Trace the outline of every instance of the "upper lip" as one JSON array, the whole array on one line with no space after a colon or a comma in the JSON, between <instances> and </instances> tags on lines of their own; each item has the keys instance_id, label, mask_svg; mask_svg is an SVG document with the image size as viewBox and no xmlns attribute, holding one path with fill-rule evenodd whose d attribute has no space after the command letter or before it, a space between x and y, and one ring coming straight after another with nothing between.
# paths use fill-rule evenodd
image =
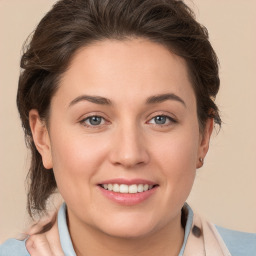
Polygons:
<instances>
[{"instance_id":1,"label":"upper lip","mask_svg":"<svg viewBox=\"0 0 256 256\"><path fill-rule=\"evenodd\" d=\"M117 178L113 179L105 180L99 183L99 185L102 184L123 184L130 185L135 184L139 185L140 184L157 185L157 183L155 182L143 179L128 179L120 178Z\"/></svg>"}]
</instances>

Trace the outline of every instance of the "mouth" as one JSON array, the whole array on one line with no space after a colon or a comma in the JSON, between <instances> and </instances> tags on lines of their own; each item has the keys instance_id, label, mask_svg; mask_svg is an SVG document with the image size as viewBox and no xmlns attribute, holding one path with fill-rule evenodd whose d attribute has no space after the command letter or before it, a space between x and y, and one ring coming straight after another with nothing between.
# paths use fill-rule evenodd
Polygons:
<instances>
[{"instance_id":1,"label":"mouth","mask_svg":"<svg viewBox=\"0 0 256 256\"><path fill-rule=\"evenodd\" d=\"M111 200L111 201L120 205L127 206L139 205L141 203L150 199L148 198L155 198L154 195L157 195L158 188L160 187L159 184L153 182L153 181L142 179L132 179L117 178L101 181L98 185L98 187L104 197Z\"/></svg>"},{"instance_id":2,"label":"mouth","mask_svg":"<svg viewBox=\"0 0 256 256\"><path fill-rule=\"evenodd\" d=\"M100 187L106 190L118 193L127 194L133 194L145 192L151 190L156 187L160 185L156 184L129 184L131 185L125 184L107 183L103 184L99 184Z\"/></svg>"}]
</instances>

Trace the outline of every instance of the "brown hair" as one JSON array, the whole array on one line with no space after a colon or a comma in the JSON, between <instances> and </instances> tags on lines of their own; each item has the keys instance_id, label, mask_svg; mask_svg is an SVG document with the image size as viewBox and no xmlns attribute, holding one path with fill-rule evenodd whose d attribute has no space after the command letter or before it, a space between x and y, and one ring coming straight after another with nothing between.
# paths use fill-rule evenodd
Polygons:
<instances>
[{"instance_id":1,"label":"brown hair","mask_svg":"<svg viewBox=\"0 0 256 256\"><path fill-rule=\"evenodd\" d=\"M218 63L216 55L208 39L208 31L195 20L193 12L181 1L173 0L59 0L45 16L38 25L30 41L26 46L21 61L22 72L20 76L17 97L17 103L28 146L32 153L31 165L28 176L29 187L27 208L31 216L46 210L46 201L56 188L56 183L53 172L44 168L41 157L34 144L29 124L29 110L37 109L41 118L47 122L51 99L58 88L58 82L61 75L67 69L72 57L79 48L100 40L111 39L122 40L135 37L141 37L163 45L176 54L184 58L187 64L194 91L196 95L198 118L201 129L208 118L213 118L218 125L222 124L218 113L218 109L213 100L219 89Z\"/></svg>"}]
</instances>

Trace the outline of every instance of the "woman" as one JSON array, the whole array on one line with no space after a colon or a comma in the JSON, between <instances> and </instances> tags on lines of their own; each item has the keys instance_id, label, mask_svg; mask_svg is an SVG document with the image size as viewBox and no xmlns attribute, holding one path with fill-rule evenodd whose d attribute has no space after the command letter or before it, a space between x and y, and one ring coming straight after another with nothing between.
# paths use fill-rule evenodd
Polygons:
<instances>
[{"instance_id":1,"label":"woman","mask_svg":"<svg viewBox=\"0 0 256 256\"><path fill-rule=\"evenodd\" d=\"M58 211L58 216L40 230L40 240L35 240L39 235L33 235L26 241L9 240L1 246L0 255L49 255L53 252L57 255L228 255L254 255L256 235L242 234L215 227L197 216L185 202L193 185L196 169L201 167L208 149L214 123L221 124L217 106L214 101L219 88L219 82L217 58L208 40L207 30L196 22L190 9L183 2L170 0L147 0L143 1L113 0L104 1L100 0L63 0L58 2L39 24L27 49L22 58L21 65L24 70L20 76L17 103L27 140L32 153L30 173L30 189L28 195L28 209L31 216L46 212L46 201L57 188L65 202ZM39 241L44 241L42 248Z\"/></svg>"}]
</instances>

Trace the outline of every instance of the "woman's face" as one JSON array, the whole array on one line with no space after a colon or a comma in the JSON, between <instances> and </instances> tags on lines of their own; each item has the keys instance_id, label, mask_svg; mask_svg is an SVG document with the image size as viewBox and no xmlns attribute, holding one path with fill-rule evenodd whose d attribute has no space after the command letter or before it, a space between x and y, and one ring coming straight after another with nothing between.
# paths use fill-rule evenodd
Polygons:
<instances>
[{"instance_id":1,"label":"woman's face","mask_svg":"<svg viewBox=\"0 0 256 256\"><path fill-rule=\"evenodd\" d=\"M122 41L107 40L79 49L72 61L70 67L62 77L58 91L52 99L50 112L49 133L44 134L45 147L41 152L45 166L49 168L53 167L58 188L68 206L69 220L114 236L130 237L143 236L161 229L167 225L172 225L180 220L180 211L191 190L196 170L199 165L199 157L204 157L207 151L212 121L207 122L205 134L200 134L197 114L195 97L184 60L158 44L141 39L133 39ZM111 191L112 185L115 192Z\"/></svg>"}]
</instances>

